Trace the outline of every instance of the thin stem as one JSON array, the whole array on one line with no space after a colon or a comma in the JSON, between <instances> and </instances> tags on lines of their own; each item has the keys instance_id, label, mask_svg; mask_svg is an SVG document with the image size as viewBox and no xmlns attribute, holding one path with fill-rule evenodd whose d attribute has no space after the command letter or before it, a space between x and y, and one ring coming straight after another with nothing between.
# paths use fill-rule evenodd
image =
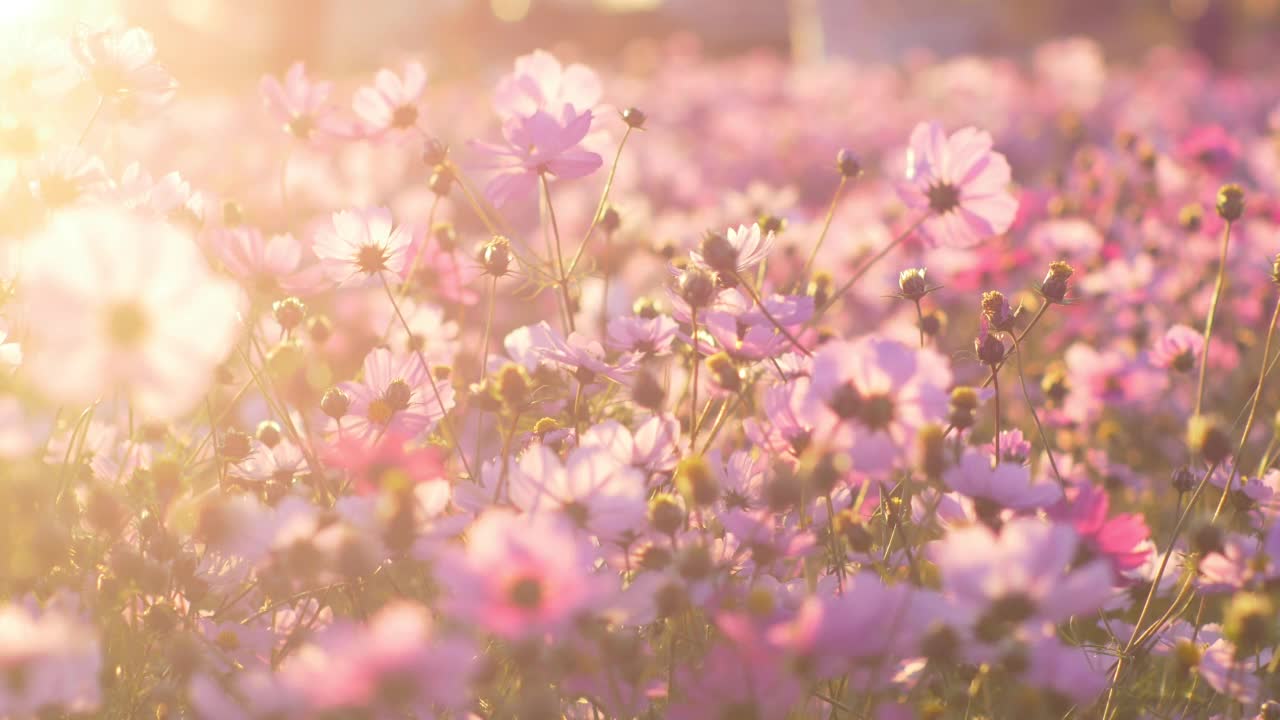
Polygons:
<instances>
[{"instance_id":1,"label":"thin stem","mask_svg":"<svg viewBox=\"0 0 1280 720\"><path fill-rule=\"evenodd\" d=\"M1014 340L1014 347L1016 355L1016 368L1022 392L1042 443L1054 474L1060 485L1065 488L1066 484L1058 468L1051 445L1039 418L1026 384L1021 361L1021 347L1016 337L1011 333Z\"/></svg>"},{"instance_id":2,"label":"thin stem","mask_svg":"<svg viewBox=\"0 0 1280 720\"><path fill-rule=\"evenodd\" d=\"M414 350L424 369L434 396L442 414L440 423L446 434L447 439L454 448L466 472L473 482L479 482L478 476L472 472L471 467L461 447L449 416L449 411L444 402L432 370L421 348L415 346ZM379 272L378 276L395 313L405 330L411 334L409 325L403 314L386 278L385 274Z\"/></svg>"},{"instance_id":3,"label":"thin stem","mask_svg":"<svg viewBox=\"0 0 1280 720\"><path fill-rule=\"evenodd\" d=\"M815 315L815 320L838 301L847 292L876 264L911 235L930 215L926 212L919 217L892 241L883 248L856 270L849 280L834 293L827 302Z\"/></svg>"},{"instance_id":4,"label":"thin stem","mask_svg":"<svg viewBox=\"0 0 1280 720\"><path fill-rule=\"evenodd\" d=\"M995 461L998 466L1001 461L1001 410L1000 391L998 379L998 372L993 366L994 410L994 439Z\"/></svg>"},{"instance_id":5,"label":"thin stem","mask_svg":"<svg viewBox=\"0 0 1280 720\"><path fill-rule=\"evenodd\" d=\"M1221 245L1218 271L1215 283L1215 287L1206 319L1200 363L1200 369L1195 402L1193 416L1200 416L1201 412L1205 387L1211 338L1217 307L1225 285L1227 258L1232 222L1228 221L1225 226Z\"/></svg>"},{"instance_id":6,"label":"thin stem","mask_svg":"<svg viewBox=\"0 0 1280 720\"><path fill-rule=\"evenodd\" d=\"M554 238L554 258L558 272L557 283L560 287L565 312L566 326L569 332L575 331L574 314L572 302L570 295L561 244L560 234L548 183L545 172L539 174Z\"/></svg>"},{"instance_id":7,"label":"thin stem","mask_svg":"<svg viewBox=\"0 0 1280 720\"><path fill-rule=\"evenodd\" d=\"M624 147L633 129L629 124L621 139L612 164L593 218L566 271L568 275L572 275L580 262L588 242L598 223L606 205Z\"/></svg>"},{"instance_id":8,"label":"thin stem","mask_svg":"<svg viewBox=\"0 0 1280 720\"><path fill-rule=\"evenodd\" d=\"M423 247L420 247L409 267L399 291L400 296L405 296L410 288L414 277L425 254L425 245L434 231L434 219L441 199L441 195L434 195L428 214L426 226L426 234L423 238Z\"/></svg>"},{"instance_id":9,"label":"thin stem","mask_svg":"<svg viewBox=\"0 0 1280 720\"><path fill-rule=\"evenodd\" d=\"M832 223L835 211L847 185L848 176L842 174L840 181L834 193L826 214L822 228L801 273L801 283L809 277L814 263Z\"/></svg>"},{"instance_id":10,"label":"thin stem","mask_svg":"<svg viewBox=\"0 0 1280 720\"><path fill-rule=\"evenodd\" d=\"M698 332L697 307L692 305L691 310L692 363L690 393L691 397L690 404L690 453L694 452L696 447L697 425L697 390L699 374L700 356L698 345Z\"/></svg>"},{"instance_id":11,"label":"thin stem","mask_svg":"<svg viewBox=\"0 0 1280 720\"><path fill-rule=\"evenodd\" d=\"M925 336L923 324L923 314L920 302L918 298L914 301L917 317L917 322L919 334L919 345L922 350L925 346Z\"/></svg>"},{"instance_id":12,"label":"thin stem","mask_svg":"<svg viewBox=\"0 0 1280 720\"><path fill-rule=\"evenodd\" d=\"M1212 519L1215 522L1223 510L1234 479L1239 471L1239 465L1242 458L1242 454L1253 426L1261 397L1263 384L1268 370L1268 362L1275 333L1277 322L1280 318L1280 299L1278 299L1269 324L1265 341L1263 359L1260 367L1258 380L1251 398L1249 413L1236 451L1233 457L1232 467Z\"/></svg>"},{"instance_id":13,"label":"thin stem","mask_svg":"<svg viewBox=\"0 0 1280 720\"><path fill-rule=\"evenodd\" d=\"M745 289L749 296L760 309L768 321L789 340L792 345L803 354L807 356L812 356L812 352L801 344L799 340L786 328L782 325L765 305L756 290L735 270L732 275L738 282L741 287Z\"/></svg>"},{"instance_id":14,"label":"thin stem","mask_svg":"<svg viewBox=\"0 0 1280 720\"><path fill-rule=\"evenodd\" d=\"M1016 344L1022 342L1045 314L1050 304L1045 302L1040 308L1025 328L1019 333L1013 336ZM1007 356L995 365L986 379L982 384L980 388L985 388L994 382L995 373L1001 368L1007 360ZM954 425L948 425L944 432L944 438L948 435L955 429Z\"/></svg>"},{"instance_id":15,"label":"thin stem","mask_svg":"<svg viewBox=\"0 0 1280 720\"><path fill-rule=\"evenodd\" d=\"M82 146L90 133L100 115L105 103L105 97L100 96L96 105L85 126L82 130L77 140L76 146Z\"/></svg>"}]
</instances>

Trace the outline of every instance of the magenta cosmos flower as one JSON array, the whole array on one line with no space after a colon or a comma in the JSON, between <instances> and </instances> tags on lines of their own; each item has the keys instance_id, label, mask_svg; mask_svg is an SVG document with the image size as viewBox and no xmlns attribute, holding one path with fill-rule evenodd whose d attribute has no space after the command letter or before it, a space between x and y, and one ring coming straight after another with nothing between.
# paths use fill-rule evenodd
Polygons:
<instances>
[{"instance_id":1,"label":"magenta cosmos flower","mask_svg":"<svg viewBox=\"0 0 1280 720\"><path fill-rule=\"evenodd\" d=\"M1011 172L1006 157L992 150L991 134L970 127L957 131L948 137L939 123L931 122L918 124L911 135L907 157L906 180L898 185L899 194L908 207L927 214L920 231L932 240L945 246L966 247L1009 230L1017 211L1018 202L1009 191Z\"/></svg>"},{"instance_id":2,"label":"magenta cosmos flower","mask_svg":"<svg viewBox=\"0 0 1280 720\"><path fill-rule=\"evenodd\" d=\"M329 225L321 227L314 235L313 251L320 260L324 272L341 286L353 286L378 283L377 277L384 271L398 277L404 270L407 249L411 239L408 231L395 224L390 211L385 208L340 211L334 214Z\"/></svg>"},{"instance_id":3,"label":"magenta cosmos flower","mask_svg":"<svg viewBox=\"0 0 1280 720\"><path fill-rule=\"evenodd\" d=\"M524 197L535 193L540 176L548 175L567 180L583 177L597 170L603 163L600 155L579 146L591 128L592 114L589 110L580 112L566 104L558 114L540 110L529 116L510 119L503 124L504 143L472 142L482 154L481 167L497 171L486 186L485 194L495 205L502 206L512 199Z\"/></svg>"},{"instance_id":4,"label":"magenta cosmos flower","mask_svg":"<svg viewBox=\"0 0 1280 720\"><path fill-rule=\"evenodd\" d=\"M1106 491L1088 483L1069 488L1064 502L1051 509L1049 515L1057 521L1069 523L1076 531L1089 555L1105 557L1117 575L1136 569L1143 564L1152 552L1146 541L1150 538L1150 532L1142 516L1138 514L1124 513L1109 517L1110 498Z\"/></svg>"},{"instance_id":5,"label":"magenta cosmos flower","mask_svg":"<svg viewBox=\"0 0 1280 720\"><path fill-rule=\"evenodd\" d=\"M448 605L454 615L498 635L512 639L540 635L558 630L580 613L590 610L601 598L605 588L592 570L595 555L586 540L554 514L520 515L504 510L489 510L469 528L464 557L446 556L441 563L441 585L451 591L451 600Z\"/></svg>"}]
</instances>

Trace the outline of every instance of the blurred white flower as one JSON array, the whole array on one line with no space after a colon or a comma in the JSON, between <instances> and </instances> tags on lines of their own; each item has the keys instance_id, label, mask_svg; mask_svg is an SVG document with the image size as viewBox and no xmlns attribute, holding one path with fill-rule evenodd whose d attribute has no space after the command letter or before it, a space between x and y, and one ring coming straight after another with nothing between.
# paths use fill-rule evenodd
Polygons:
<instances>
[{"instance_id":1,"label":"blurred white flower","mask_svg":"<svg viewBox=\"0 0 1280 720\"><path fill-rule=\"evenodd\" d=\"M232 283L212 275L190 236L168 222L106 207L76 209L55 216L28 248L19 292L26 309L29 334L26 368L35 383L51 398L62 403L86 403L122 392L142 414L157 419L173 418L191 409L205 392L216 367L229 353L237 332L241 296Z\"/></svg>"}]
</instances>

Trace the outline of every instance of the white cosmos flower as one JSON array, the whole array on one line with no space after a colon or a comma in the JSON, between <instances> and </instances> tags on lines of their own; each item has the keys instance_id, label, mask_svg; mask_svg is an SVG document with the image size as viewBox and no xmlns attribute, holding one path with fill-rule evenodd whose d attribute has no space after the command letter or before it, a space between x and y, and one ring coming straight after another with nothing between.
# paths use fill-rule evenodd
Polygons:
<instances>
[{"instance_id":1,"label":"white cosmos flower","mask_svg":"<svg viewBox=\"0 0 1280 720\"><path fill-rule=\"evenodd\" d=\"M23 267L20 294L27 312L30 335L26 370L49 398L62 403L82 404L123 394L138 412L155 419L170 419L191 410L206 391L217 365L229 354L238 330L241 295L231 282L213 275L190 236L173 224L111 207L86 207L57 214L45 229L32 238Z\"/></svg>"}]
</instances>

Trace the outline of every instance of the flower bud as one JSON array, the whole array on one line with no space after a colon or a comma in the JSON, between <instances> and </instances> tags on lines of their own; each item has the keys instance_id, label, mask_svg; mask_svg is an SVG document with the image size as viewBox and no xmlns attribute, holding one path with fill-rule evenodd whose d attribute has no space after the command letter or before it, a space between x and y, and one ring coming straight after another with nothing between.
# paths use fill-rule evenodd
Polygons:
<instances>
[{"instance_id":1,"label":"flower bud","mask_svg":"<svg viewBox=\"0 0 1280 720\"><path fill-rule=\"evenodd\" d=\"M909 300L917 301L928 293L928 288L925 276L926 268L910 268L900 272L899 279L899 286L902 297Z\"/></svg>"},{"instance_id":2,"label":"flower bud","mask_svg":"<svg viewBox=\"0 0 1280 720\"><path fill-rule=\"evenodd\" d=\"M304 321L306 314L306 306L299 298L291 296L273 303L273 314L278 324L286 331L291 331Z\"/></svg>"},{"instance_id":3,"label":"flower bud","mask_svg":"<svg viewBox=\"0 0 1280 720\"><path fill-rule=\"evenodd\" d=\"M701 544L693 544L682 548L676 559L676 567L681 576L688 580L699 580L707 577L715 570L714 561L708 548Z\"/></svg>"},{"instance_id":4,"label":"flower bud","mask_svg":"<svg viewBox=\"0 0 1280 720\"><path fill-rule=\"evenodd\" d=\"M315 344L323 344L332 336L333 330L332 323L323 315L309 317L307 324L307 331L310 338Z\"/></svg>"},{"instance_id":5,"label":"flower bud","mask_svg":"<svg viewBox=\"0 0 1280 720\"><path fill-rule=\"evenodd\" d=\"M824 307L830 299L831 292L834 288L834 280L832 275L828 272L824 270L817 270L814 273L807 287L807 294L814 298L814 303L816 307Z\"/></svg>"},{"instance_id":6,"label":"flower bud","mask_svg":"<svg viewBox=\"0 0 1280 720\"><path fill-rule=\"evenodd\" d=\"M708 230L704 235L699 248L703 260L710 268L723 275L731 275L737 271L738 252L723 234Z\"/></svg>"},{"instance_id":7,"label":"flower bud","mask_svg":"<svg viewBox=\"0 0 1280 720\"><path fill-rule=\"evenodd\" d=\"M561 429L560 423L553 418L549 417L542 417L534 424L533 433L540 438L550 433Z\"/></svg>"},{"instance_id":8,"label":"flower bud","mask_svg":"<svg viewBox=\"0 0 1280 720\"><path fill-rule=\"evenodd\" d=\"M702 456L692 455L681 460L677 465L674 476L675 486L692 506L706 506L714 503L719 496L720 488L715 474L710 465Z\"/></svg>"},{"instance_id":9,"label":"flower bud","mask_svg":"<svg viewBox=\"0 0 1280 720\"><path fill-rule=\"evenodd\" d=\"M346 415L350 405L350 398L343 390L337 387L332 387L326 391L322 397L321 404L321 408L326 415L336 420L341 418Z\"/></svg>"},{"instance_id":10,"label":"flower bud","mask_svg":"<svg viewBox=\"0 0 1280 720\"><path fill-rule=\"evenodd\" d=\"M656 305L653 300L647 297L640 297L632 304L632 310L633 314L646 319L656 319L660 314Z\"/></svg>"},{"instance_id":11,"label":"flower bud","mask_svg":"<svg viewBox=\"0 0 1280 720\"><path fill-rule=\"evenodd\" d=\"M394 411L402 411L408 408L412 397L412 391L407 382L402 379L396 379L388 385L383 394L383 398L389 407Z\"/></svg>"},{"instance_id":12,"label":"flower bud","mask_svg":"<svg viewBox=\"0 0 1280 720\"><path fill-rule=\"evenodd\" d=\"M639 109L634 107L630 107L622 111L621 116L625 123L632 129L643 129L647 120L647 115Z\"/></svg>"},{"instance_id":13,"label":"flower bud","mask_svg":"<svg viewBox=\"0 0 1280 720\"><path fill-rule=\"evenodd\" d=\"M851 509L846 509L839 512L835 519L835 529L843 538L855 553L867 553L873 545L874 539L861 520Z\"/></svg>"},{"instance_id":14,"label":"flower bud","mask_svg":"<svg viewBox=\"0 0 1280 720\"><path fill-rule=\"evenodd\" d=\"M1179 212L1178 221L1181 227L1189 232L1197 232L1201 229L1203 222L1203 210L1200 204L1196 203L1191 203L1182 207Z\"/></svg>"},{"instance_id":15,"label":"flower bud","mask_svg":"<svg viewBox=\"0 0 1280 720\"><path fill-rule=\"evenodd\" d=\"M1273 283L1280 286L1280 253L1278 253L1273 260L1271 271L1271 278Z\"/></svg>"},{"instance_id":16,"label":"flower bud","mask_svg":"<svg viewBox=\"0 0 1280 720\"><path fill-rule=\"evenodd\" d=\"M1188 466L1184 465L1174 470L1171 476L1170 482L1175 491L1181 494L1188 492L1194 487L1196 480L1195 473Z\"/></svg>"},{"instance_id":17,"label":"flower bud","mask_svg":"<svg viewBox=\"0 0 1280 720\"><path fill-rule=\"evenodd\" d=\"M933 480L939 480L946 468L946 453L944 429L935 423L929 423L921 428L916 437L920 469L926 478Z\"/></svg>"},{"instance_id":18,"label":"flower bud","mask_svg":"<svg viewBox=\"0 0 1280 720\"><path fill-rule=\"evenodd\" d=\"M850 460L847 454L827 452L818 459L809 475L810 485L818 496L825 496L831 493L839 482L846 476L850 468Z\"/></svg>"},{"instance_id":19,"label":"flower bud","mask_svg":"<svg viewBox=\"0 0 1280 720\"><path fill-rule=\"evenodd\" d=\"M763 233L771 233L780 234L786 229L786 222L785 218L770 214L762 214L757 220L757 224Z\"/></svg>"},{"instance_id":20,"label":"flower bud","mask_svg":"<svg viewBox=\"0 0 1280 720\"><path fill-rule=\"evenodd\" d=\"M249 435L238 430L231 429L223 434L219 448L219 453L227 462L237 462L247 457L252 449L252 440Z\"/></svg>"},{"instance_id":21,"label":"flower bud","mask_svg":"<svg viewBox=\"0 0 1280 720\"><path fill-rule=\"evenodd\" d=\"M272 449L282 440L282 431L280 425L272 420L263 420L258 425L254 434L260 443Z\"/></svg>"},{"instance_id":22,"label":"flower bud","mask_svg":"<svg viewBox=\"0 0 1280 720\"><path fill-rule=\"evenodd\" d=\"M862 174L862 167L860 162L854 153L848 149L842 149L838 151L836 158L836 165L842 177L850 179L855 179Z\"/></svg>"},{"instance_id":23,"label":"flower bud","mask_svg":"<svg viewBox=\"0 0 1280 720\"><path fill-rule=\"evenodd\" d=\"M718 385L725 390L731 393L738 393L742 388L742 383L740 372L734 365L733 361L729 355L722 351L707 358L706 365Z\"/></svg>"},{"instance_id":24,"label":"flower bud","mask_svg":"<svg viewBox=\"0 0 1280 720\"><path fill-rule=\"evenodd\" d=\"M708 306L714 300L716 293L716 282L710 273L700 268L691 266L685 268L681 273L677 281L677 288L680 295L691 307L698 308Z\"/></svg>"},{"instance_id":25,"label":"flower bud","mask_svg":"<svg viewBox=\"0 0 1280 720\"><path fill-rule=\"evenodd\" d=\"M1231 454L1230 441L1223 429L1220 421L1215 416L1195 415L1188 422L1187 437L1188 445L1193 453L1200 455L1207 462L1211 464L1220 463Z\"/></svg>"},{"instance_id":26,"label":"flower bud","mask_svg":"<svg viewBox=\"0 0 1280 720\"><path fill-rule=\"evenodd\" d=\"M428 185L433 194L442 197L448 195L452 188L452 185L455 179L455 174L451 167L447 165L439 164L434 167L432 173L429 178Z\"/></svg>"},{"instance_id":27,"label":"flower bud","mask_svg":"<svg viewBox=\"0 0 1280 720\"><path fill-rule=\"evenodd\" d=\"M994 335L989 333L982 333L975 341L975 350L978 357L981 362L993 368L1002 362L1005 356L1005 348L1002 341Z\"/></svg>"},{"instance_id":28,"label":"flower bud","mask_svg":"<svg viewBox=\"0 0 1280 720\"><path fill-rule=\"evenodd\" d=\"M1223 186L1218 192L1216 204L1217 211L1220 217L1228 222L1234 222L1242 216L1245 208L1245 195L1243 189L1237 184L1229 184Z\"/></svg>"},{"instance_id":29,"label":"flower bud","mask_svg":"<svg viewBox=\"0 0 1280 720\"><path fill-rule=\"evenodd\" d=\"M502 236L495 236L483 245L480 254L480 262L486 274L495 277L502 277L509 271L511 256L510 243L508 239Z\"/></svg>"},{"instance_id":30,"label":"flower bud","mask_svg":"<svg viewBox=\"0 0 1280 720\"><path fill-rule=\"evenodd\" d=\"M665 392L658 380L649 371L641 371L635 377L631 390L633 400L641 407L657 412L661 410L665 399Z\"/></svg>"},{"instance_id":31,"label":"flower bud","mask_svg":"<svg viewBox=\"0 0 1280 720\"><path fill-rule=\"evenodd\" d=\"M620 228L621 222L620 216L616 208L611 205L607 205L602 211L598 221L599 226L605 233L614 233Z\"/></svg>"},{"instance_id":32,"label":"flower bud","mask_svg":"<svg viewBox=\"0 0 1280 720\"><path fill-rule=\"evenodd\" d=\"M1276 610L1270 598L1265 594L1254 592L1237 592L1232 598L1224 616L1223 627L1223 636L1235 646L1235 653L1237 658L1253 655L1262 649L1271 646L1276 627L1275 622Z\"/></svg>"},{"instance_id":33,"label":"flower bud","mask_svg":"<svg viewBox=\"0 0 1280 720\"><path fill-rule=\"evenodd\" d=\"M983 294L981 304L983 315L994 330L1005 331L1011 329L1013 322L1016 317L1016 312L1012 310L1005 296L1000 291L988 291Z\"/></svg>"},{"instance_id":34,"label":"flower bud","mask_svg":"<svg viewBox=\"0 0 1280 720\"><path fill-rule=\"evenodd\" d=\"M966 429L974 424L974 415L978 405L978 397L977 392L974 388L966 386L958 386L951 391L949 403L949 423L958 429Z\"/></svg>"},{"instance_id":35,"label":"flower bud","mask_svg":"<svg viewBox=\"0 0 1280 720\"><path fill-rule=\"evenodd\" d=\"M499 399L509 408L514 409L522 407L527 401L531 390L531 381L523 367L514 363L507 363L499 371L497 376L496 393Z\"/></svg>"},{"instance_id":36,"label":"flower bud","mask_svg":"<svg viewBox=\"0 0 1280 720\"><path fill-rule=\"evenodd\" d=\"M423 163L428 166L433 167L444 163L447 158L449 149L447 144L435 137L430 137L425 141L422 159Z\"/></svg>"},{"instance_id":37,"label":"flower bud","mask_svg":"<svg viewBox=\"0 0 1280 720\"><path fill-rule=\"evenodd\" d=\"M679 503L675 497L667 494L661 494L654 497L649 504L649 520L654 529L665 535L673 535L683 528L686 516L685 510Z\"/></svg>"},{"instance_id":38,"label":"flower bud","mask_svg":"<svg viewBox=\"0 0 1280 720\"><path fill-rule=\"evenodd\" d=\"M1063 261L1056 261L1051 264L1040 290L1042 296L1050 302L1059 303L1064 302L1068 287L1068 279L1074 274L1074 268L1069 264Z\"/></svg>"},{"instance_id":39,"label":"flower bud","mask_svg":"<svg viewBox=\"0 0 1280 720\"><path fill-rule=\"evenodd\" d=\"M1224 549L1224 536L1222 530L1213 524L1205 524L1198 527L1191 532L1189 538L1189 544L1194 553L1202 556L1214 553L1222 553Z\"/></svg>"}]
</instances>

